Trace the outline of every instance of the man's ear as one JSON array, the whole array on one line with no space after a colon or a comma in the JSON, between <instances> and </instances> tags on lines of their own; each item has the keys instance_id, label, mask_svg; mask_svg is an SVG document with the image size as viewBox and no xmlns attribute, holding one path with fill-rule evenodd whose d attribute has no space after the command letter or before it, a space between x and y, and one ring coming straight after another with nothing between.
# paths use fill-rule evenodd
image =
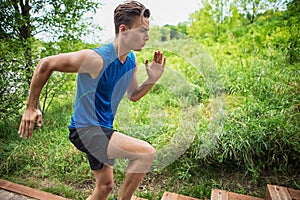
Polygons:
<instances>
[{"instance_id":1,"label":"man's ear","mask_svg":"<svg viewBox=\"0 0 300 200\"><path fill-rule=\"evenodd\" d=\"M119 33L125 33L128 29L128 28L125 24L121 24L119 27Z\"/></svg>"}]
</instances>

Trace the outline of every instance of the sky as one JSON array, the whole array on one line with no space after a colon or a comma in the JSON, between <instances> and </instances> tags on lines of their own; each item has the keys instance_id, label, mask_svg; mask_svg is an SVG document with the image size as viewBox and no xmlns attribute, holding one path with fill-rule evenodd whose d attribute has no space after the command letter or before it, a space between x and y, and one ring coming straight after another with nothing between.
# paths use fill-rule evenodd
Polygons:
<instances>
[{"instance_id":1,"label":"sky","mask_svg":"<svg viewBox=\"0 0 300 200\"><path fill-rule=\"evenodd\" d=\"M180 22L188 21L189 15L199 9L201 0L139 0L139 2L143 3L146 7L150 9L151 15L150 21L151 25L157 25L162 26L166 24L176 25ZM114 35L113 12L114 10L119 4L124 2L124 0L101 0L102 5L100 7L97 11L95 18L95 22L101 26L105 30L101 31L101 37L103 41L111 39Z\"/></svg>"}]
</instances>

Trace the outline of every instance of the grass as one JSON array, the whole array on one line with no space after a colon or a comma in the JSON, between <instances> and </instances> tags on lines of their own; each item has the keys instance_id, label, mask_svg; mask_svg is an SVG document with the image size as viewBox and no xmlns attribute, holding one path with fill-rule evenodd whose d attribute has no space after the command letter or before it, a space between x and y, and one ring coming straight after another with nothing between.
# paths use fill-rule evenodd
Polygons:
<instances>
[{"instance_id":1,"label":"grass","mask_svg":"<svg viewBox=\"0 0 300 200\"><path fill-rule=\"evenodd\" d=\"M76 192L76 188L79 188L84 181L92 177L90 173L88 164L84 155L79 153L70 143L68 140L68 121L72 111L72 105L69 103L60 103L59 98L55 103L47 114L44 119L44 124L43 128L39 129L34 132L33 137L28 140L19 138L17 132L16 124L15 127L15 132L8 135L1 142L4 149L0 152L4 153L1 157L2 161L0 166L2 178L12 180L18 183L24 184L70 198L74 198L79 196L83 196L83 194ZM4 146L4 142L10 144Z\"/></svg>"},{"instance_id":2,"label":"grass","mask_svg":"<svg viewBox=\"0 0 300 200\"><path fill-rule=\"evenodd\" d=\"M218 67L214 67L210 59L205 58L203 50L200 57L201 66L197 68L195 64L197 56L188 51L191 59L187 61L184 56L168 51L168 66L163 77L154 87L152 91L139 102L133 103L125 99L121 102L114 127L127 134L147 141L156 147L158 153L156 161L135 195L149 199L160 199L165 191L174 192L199 198L209 198L212 187L260 197L264 197L266 184L277 184L300 189L299 154L300 150L299 137L299 73L296 65L287 65L279 56L277 60L266 60L258 56L248 58L234 59L220 50L215 56L220 58ZM77 150L68 140L68 132L67 127L73 110L70 95L66 94L55 99L45 116L43 128L35 130L33 137L29 140L19 139L17 132L18 120L11 122L1 122L0 137L0 174L1 178L33 187L72 199L85 199L93 189L94 181L85 155ZM118 161L115 168L115 188L110 198L118 194L123 179L126 162ZM146 74L141 64L139 77L140 81L145 78ZM184 51L197 48L186 43ZM147 51L139 57L149 57L150 53ZM221 91L227 95L216 96Z\"/></svg>"}]
</instances>

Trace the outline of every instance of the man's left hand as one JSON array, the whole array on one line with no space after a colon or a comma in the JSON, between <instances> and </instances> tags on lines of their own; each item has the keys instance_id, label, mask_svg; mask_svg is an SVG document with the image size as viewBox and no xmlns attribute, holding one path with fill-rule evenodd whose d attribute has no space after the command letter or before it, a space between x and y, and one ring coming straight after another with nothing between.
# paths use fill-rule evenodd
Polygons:
<instances>
[{"instance_id":1,"label":"man's left hand","mask_svg":"<svg viewBox=\"0 0 300 200\"><path fill-rule=\"evenodd\" d=\"M159 51L156 51L154 54L153 60L151 64L149 66L149 62L147 59L145 63L147 72L149 79L152 83L154 83L158 80L159 80L163 73L165 68L166 61L166 57L163 57L163 53Z\"/></svg>"}]
</instances>

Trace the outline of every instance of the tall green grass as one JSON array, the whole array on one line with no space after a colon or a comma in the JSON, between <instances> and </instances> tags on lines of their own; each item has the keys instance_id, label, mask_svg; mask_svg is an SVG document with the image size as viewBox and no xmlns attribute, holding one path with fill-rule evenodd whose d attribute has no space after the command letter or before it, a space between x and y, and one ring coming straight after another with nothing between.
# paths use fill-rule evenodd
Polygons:
<instances>
[{"instance_id":1,"label":"tall green grass","mask_svg":"<svg viewBox=\"0 0 300 200\"><path fill-rule=\"evenodd\" d=\"M43 127L34 131L32 138L28 139L20 139L17 132L18 121L12 124L8 133L5 129L1 129L2 136L0 141L1 145L1 159L0 170L1 178L10 180L18 183L23 184L70 198L77 199L83 199L86 195L87 191L78 191L77 189L86 184L85 181L91 182L91 175L88 164L86 160L85 155L76 150L68 140L68 131L67 127L72 111L72 101L66 101L68 95L61 96L55 100L50 109L43 120Z\"/></svg>"},{"instance_id":2,"label":"tall green grass","mask_svg":"<svg viewBox=\"0 0 300 200\"><path fill-rule=\"evenodd\" d=\"M251 54L247 57L236 58L227 53L228 47L220 45L220 49L214 56L219 57L215 67L204 64L199 68L175 51L165 53L168 57L168 64L165 74L148 95L136 103L123 99L116 117L115 128L129 135L148 141L157 149L158 155L153 167L137 192L139 196L158 200L166 190L201 198L209 198L211 188L220 188L260 196L265 194L259 186L268 182L263 176L273 174L272 183L282 184L275 176L285 177L285 185L299 189L300 150L299 137L299 65L289 65L279 57L265 60L266 52L262 57ZM73 109L73 94L66 93L58 96L53 102L45 116L43 128L35 130L32 138L28 140L20 139L17 133L19 119L9 124L1 124L0 135L0 173L2 178L20 183L74 199L84 199L90 194L94 183L85 155L77 150L68 140L68 132L67 128ZM124 176L125 162L118 161L115 168L116 188L112 195L117 195ZM198 57L193 45L186 43L184 48L192 58L206 59L204 53ZM152 56L151 49L137 54L141 59L139 63ZM147 78L144 66L140 63L139 76L140 82ZM237 181L236 185L231 184L231 180ZM252 188L246 188L246 184L251 184ZM215 75L215 79L207 80ZM240 183L245 180L250 182ZM214 84L212 80L217 80Z\"/></svg>"}]
</instances>

